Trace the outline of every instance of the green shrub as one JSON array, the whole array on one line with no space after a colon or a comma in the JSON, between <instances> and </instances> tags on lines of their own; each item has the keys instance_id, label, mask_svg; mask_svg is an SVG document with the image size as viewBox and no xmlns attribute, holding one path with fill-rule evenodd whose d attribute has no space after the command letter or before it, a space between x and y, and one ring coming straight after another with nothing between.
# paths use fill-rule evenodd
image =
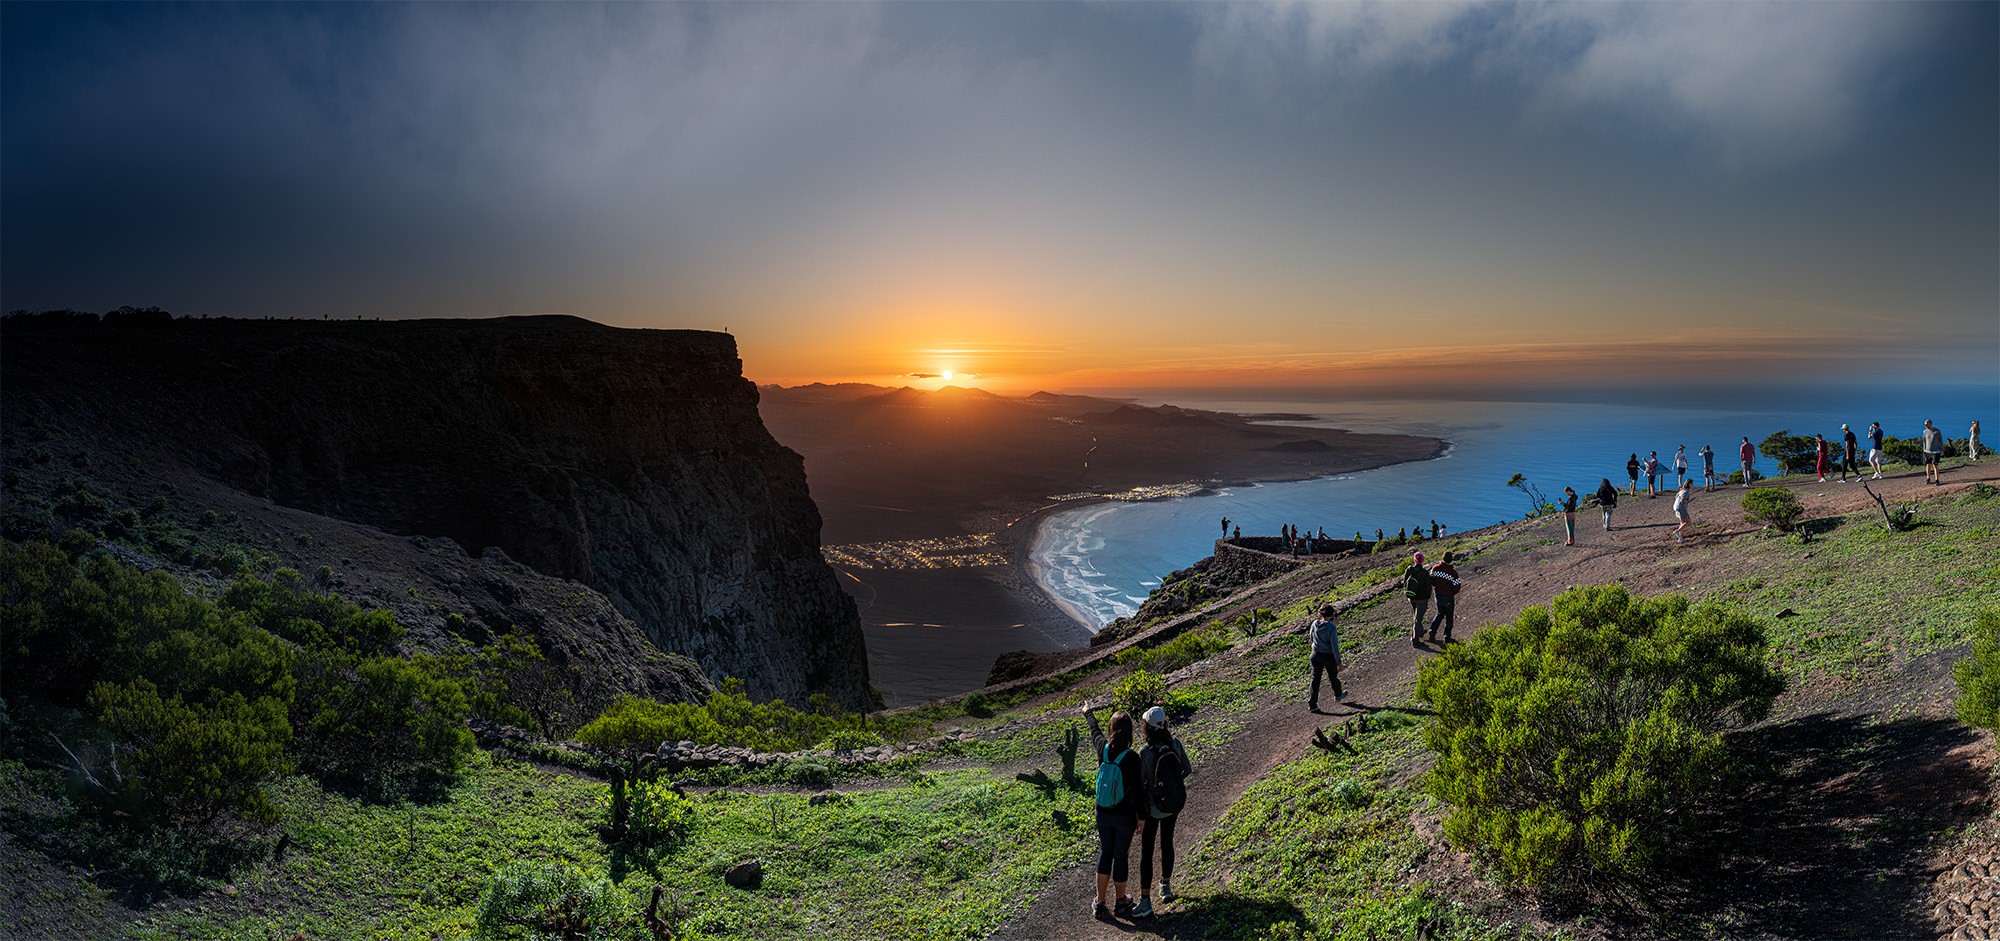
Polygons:
<instances>
[{"instance_id":1,"label":"green shrub","mask_svg":"<svg viewBox=\"0 0 2000 941\"><path fill-rule=\"evenodd\" d=\"M1973 644L1971 656L1954 664L1954 676L1961 692L1956 702L1957 713L1963 722L1987 729L2000 729L2000 610L1987 609L1978 612L1972 627Z\"/></svg>"},{"instance_id":2,"label":"green shrub","mask_svg":"<svg viewBox=\"0 0 2000 941\"><path fill-rule=\"evenodd\" d=\"M655 780L635 782L628 786L629 799L626 838L650 845L674 845L684 839L698 819L697 809L692 801L674 789L671 784ZM608 793L604 805L609 810L611 803Z\"/></svg>"},{"instance_id":3,"label":"green shrub","mask_svg":"<svg viewBox=\"0 0 2000 941\"><path fill-rule=\"evenodd\" d=\"M990 717L995 711L992 697L983 691L975 691L967 696L961 703L963 710L966 715L977 717Z\"/></svg>"},{"instance_id":4,"label":"green shrub","mask_svg":"<svg viewBox=\"0 0 2000 941\"><path fill-rule=\"evenodd\" d=\"M291 717L303 755L322 776L363 778L381 774L401 776L425 772L447 774L457 770L473 750L473 736L464 723L470 712L463 685L445 674L431 658L358 657L339 650L303 651L294 663L300 686Z\"/></svg>"},{"instance_id":5,"label":"green shrub","mask_svg":"<svg viewBox=\"0 0 2000 941\"><path fill-rule=\"evenodd\" d=\"M1200 629L1187 631L1162 644L1149 648L1134 646L1120 652L1114 659L1119 664L1162 674L1170 673L1210 657L1229 648L1231 644L1228 627L1219 621Z\"/></svg>"},{"instance_id":6,"label":"green shrub","mask_svg":"<svg viewBox=\"0 0 2000 941\"><path fill-rule=\"evenodd\" d=\"M1146 670L1141 670L1128 677L1114 688L1111 705L1116 709L1128 713L1136 722L1145 710L1161 701L1166 692L1166 684L1161 676Z\"/></svg>"},{"instance_id":7,"label":"green shrub","mask_svg":"<svg viewBox=\"0 0 2000 941\"><path fill-rule=\"evenodd\" d=\"M1758 450L1765 457L1776 461L1780 473L1806 473L1814 470L1817 456L1817 444L1813 436L1792 436L1788 430L1780 430L1766 437L1759 445Z\"/></svg>"},{"instance_id":8,"label":"green shrub","mask_svg":"<svg viewBox=\"0 0 2000 941\"><path fill-rule=\"evenodd\" d=\"M1554 895L1570 890L1592 875L1639 876L1654 867L1689 811L1723 784L1734 765L1719 733L1761 719L1786 684L1764 661L1766 639L1759 623L1710 603L1693 608L1685 598L1633 599L1617 585L1567 590L1547 608L1529 607L1513 624L1485 630L1421 667L1416 696L1437 711L1423 735L1438 759L1424 781L1430 794L1453 806L1444 828L1451 839L1483 854L1511 877Z\"/></svg>"},{"instance_id":9,"label":"green shrub","mask_svg":"<svg viewBox=\"0 0 2000 941\"><path fill-rule=\"evenodd\" d=\"M489 939L597 939L611 937L616 918L618 891L604 875L588 874L571 864L525 862L516 864L496 874L477 905L475 923L479 937Z\"/></svg>"},{"instance_id":10,"label":"green shrub","mask_svg":"<svg viewBox=\"0 0 2000 941\"><path fill-rule=\"evenodd\" d=\"M1742 505L1746 519L1764 523L1777 529L1781 532L1790 532L1797 521L1804 513L1804 507L1791 491L1781 486L1753 490L1743 496Z\"/></svg>"},{"instance_id":11,"label":"green shrub","mask_svg":"<svg viewBox=\"0 0 2000 941\"><path fill-rule=\"evenodd\" d=\"M178 696L163 698L155 685L143 678L125 686L100 685L90 699L106 726L133 748L137 766L149 792L179 818L206 824L228 811L258 822L274 822L277 813L263 791L264 783L288 770L283 749L291 734L281 702L273 697L250 701L239 693L213 696L211 702L193 706Z\"/></svg>"}]
</instances>

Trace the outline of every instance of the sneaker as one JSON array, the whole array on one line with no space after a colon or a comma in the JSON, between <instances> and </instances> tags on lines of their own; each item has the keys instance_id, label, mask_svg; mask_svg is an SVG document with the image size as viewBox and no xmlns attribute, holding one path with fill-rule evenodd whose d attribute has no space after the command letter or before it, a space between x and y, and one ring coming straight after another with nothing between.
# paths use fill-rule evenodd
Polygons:
<instances>
[{"instance_id":1,"label":"sneaker","mask_svg":"<svg viewBox=\"0 0 2000 941\"><path fill-rule=\"evenodd\" d=\"M1130 917L1135 918L1144 918L1153 916L1153 907L1150 899L1142 897L1135 907L1133 907L1130 913Z\"/></svg>"},{"instance_id":2,"label":"sneaker","mask_svg":"<svg viewBox=\"0 0 2000 941\"><path fill-rule=\"evenodd\" d=\"M1111 911L1107 906L1103 900L1098 900L1093 903L1092 912L1095 918L1101 920L1112 920L1112 915Z\"/></svg>"},{"instance_id":3,"label":"sneaker","mask_svg":"<svg viewBox=\"0 0 2000 941\"><path fill-rule=\"evenodd\" d=\"M1335 698L1336 702L1341 702L1345 701L1347 697L1347 693L1343 690L1337 692ZM1170 901L1169 894L1165 889L1166 883L1162 881L1162 901Z\"/></svg>"},{"instance_id":4,"label":"sneaker","mask_svg":"<svg viewBox=\"0 0 2000 941\"><path fill-rule=\"evenodd\" d=\"M1127 897L1121 897L1116 900L1113 910L1116 914L1130 916L1134 908L1134 904L1131 898Z\"/></svg>"},{"instance_id":5,"label":"sneaker","mask_svg":"<svg viewBox=\"0 0 2000 941\"><path fill-rule=\"evenodd\" d=\"M1422 639L1413 637L1412 642L1413 648L1422 648Z\"/></svg>"},{"instance_id":6,"label":"sneaker","mask_svg":"<svg viewBox=\"0 0 2000 941\"><path fill-rule=\"evenodd\" d=\"M1176 899L1169 881L1163 879L1160 883L1160 899L1162 903L1170 903Z\"/></svg>"},{"instance_id":7,"label":"sneaker","mask_svg":"<svg viewBox=\"0 0 2000 941\"><path fill-rule=\"evenodd\" d=\"M1437 635L1435 631L1430 631L1427 636L1427 640L1432 643L1437 642Z\"/></svg>"},{"instance_id":8,"label":"sneaker","mask_svg":"<svg viewBox=\"0 0 2000 941\"><path fill-rule=\"evenodd\" d=\"M1316 702L1309 702L1309 712L1316 713L1320 712L1320 708Z\"/></svg>"}]
</instances>

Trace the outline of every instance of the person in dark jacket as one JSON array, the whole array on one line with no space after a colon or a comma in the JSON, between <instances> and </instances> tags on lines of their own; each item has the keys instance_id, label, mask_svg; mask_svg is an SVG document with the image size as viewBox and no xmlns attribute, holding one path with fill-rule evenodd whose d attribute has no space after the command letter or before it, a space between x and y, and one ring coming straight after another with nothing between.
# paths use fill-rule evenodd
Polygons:
<instances>
[{"instance_id":1,"label":"person in dark jacket","mask_svg":"<svg viewBox=\"0 0 2000 941\"><path fill-rule=\"evenodd\" d=\"M1566 540L1565 545L1573 546L1575 537L1575 515L1579 498L1573 488L1565 486L1563 498L1561 504L1566 534Z\"/></svg>"},{"instance_id":2,"label":"person in dark jacket","mask_svg":"<svg viewBox=\"0 0 2000 941\"><path fill-rule=\"evenodd\" d=\"M1429 626L1429 639L1434 642L1438 640L1437 630L1441 622L1444 627L1443 643L1453 643L1452 633L1455 621L1455 597L1461 587L1461 581L1452 563L1454 552L1446 551L1440 561L1429 569L1429 575L1436 600L1437 612Z\"/></svg>"},{"instance_id":3,"label":"person in dark jacket","mask_svg":"<svg viewBox=\"0 0 2000 941\"><path fill-rule=\"evenodd\" d=\"M1842 423L1842 444L1844 451L1844 456L1840 471L1840 478L1842 482L1846 482L1850 473L1858 479L1860 475L1857 462L1857 438L1855 434L1847 424Z\"/></svg>"},{"instance_id":4,"label":"person in dark jacket","mask_svg":"<svg viewBox=\"0 0 2000 941\"><path fill-rule=\"evenodd\" d=\"M1627 464L1628 476L1631 480L1630 493L1636 496L1636 488L1641 469L1641 463L1634 451L1630 456Z\"/></svg>"},{"instance_id":5,"label":"person in dark jacket","mask_svg":"<svg viewBox=\"0 0 2000 941\"><path fill-rule=\"evenodd\" d=\"M1318 712L1318 692L1322 674L1329 680L1336 701L1344 699L1345 693L1338 675L1341 666L1338 628L1335 619L1337 607L1330 603L1321 606L1318 617L1307 625L1312 679L1309 689L1309 711Z\"/></svg>"},{"instance_id":6,"label":"person in dark jacket","mask_svg":"<svg viewBox=\"0 0 2000 941\"><path fill-rule=\"evenodd\" d=\"M1134 906L1127 889L1130 844L1136 830L1144 824L1137 815L1140 808L1149 806L1144 788L1140 754L1132 748L1134 737L1134 722L1127 713L1120 711L1110 716L1108 737L1100 727L1090 705L1083 707L1100 764L1115 764L1123 779L1123 796L1108 806L1099 803L1096 809L1096 821L1100 844L1096 873L1096 894L1092 912L1095 917L1109 919L1114 913L1129 915ZM1114 882L1116 887L1115 906L1107 903L1107 891Z\"/></svg>"},{"instance_id":7,"label":"person in dark jacket","mask_svg":"<svg viewBox=\"0 0 2000 941\"><path fill-rule=\"evenodd\" d=\"M1618 493L1615 488L1609 482L1608 478L1602 478L1600 486L1595 494L1603 513L1603 527L1606 532L1611 531L1610 522L1612 512L1617 503Z\"/></svg>"},{"instance_id":8,"label":"person in dark jacket","mask_svg":"<svg viewBox=\"0 0 2000 941\"><path fill-rule=\"evenodd\" d=\"M1153 915L1152 895L1153 847L1158 842L1160 865L1160 902L1165 903L1175 900L1171 885L1175 860L1173 833L1180 809L1168 810L1158 805L1161 793L1172 793L1171 781L1181 781L1181 794L1185 796L1185 779L1193 770L1184 747L1168 730L1168 718L1162 707L1154 706L1145 713L1143 727L1146 747L1141 753L1141 766L1149 800L1140 812L1142 823L1139 900L1131 915L1135 918Z\"/></svg>"},{"instance_id":9,"label":"person in dark jacket","mask_svg":"<svg viewBox=\"0 0 2000 941\"><path fill-rule=\"evenodd\" d=\"M1425 617L1428 612L1432 591L1428 568L1424 565L1424 556L1421 551L1413 554L1413 561L1403 574L1406 597L1412 605L1414 616L1413 647L1421 647L1425 634Z\"/></svg>"}]
</instances>

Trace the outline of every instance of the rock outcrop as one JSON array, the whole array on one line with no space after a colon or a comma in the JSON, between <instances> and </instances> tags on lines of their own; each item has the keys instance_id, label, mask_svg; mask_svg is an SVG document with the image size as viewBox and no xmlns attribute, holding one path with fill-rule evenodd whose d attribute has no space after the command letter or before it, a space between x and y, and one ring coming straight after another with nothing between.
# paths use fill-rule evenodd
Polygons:
<instances>
[{"instance_id":1,"label":"rock outcrop","mask_svg":"<svg viewBox=\"0 0 2000 941\"><path fill-rule=\"evenodd\" d=\"M802 460L766 432L730 336L708 332L615 329L569 317L342 322L9 317L4 346L5 400L10 422L22 416L89 433L98 452L125 461L177 463L255 498L401 535L448 537L477 557L490 546L542 573L581 582L604 593L662 649L694 657L712 677L741 676L753 696L798 702L819 691L847 708L872 701L858 616L819 554L820 517L807 492Z\"/></svg>"}]
</instances>

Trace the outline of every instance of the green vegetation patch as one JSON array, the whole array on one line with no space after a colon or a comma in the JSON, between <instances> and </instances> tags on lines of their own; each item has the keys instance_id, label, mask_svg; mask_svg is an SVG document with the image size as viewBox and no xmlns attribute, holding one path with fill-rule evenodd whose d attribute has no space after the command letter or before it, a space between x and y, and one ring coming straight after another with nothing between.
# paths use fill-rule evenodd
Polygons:
<instances>
[{"instance_id":1,"label":"green vegetation patch","mask_svg":"<svg viewBox=\"0 0 2000 941\"><path fill-rule=\"evenodd\" d=\"M1227 812L1212 836L1179 864L1185 900L1159 919L1162 934L1187 937L1353 939L1415 937L1420 925L1430 925L1433 939L1478 939L1502 935L1473 913L1440 897L1427 884L1410 880L1409 873L1429 847L1410 825L1412 816L1434 812L1434 802L1401 776L1403 769L1425 757L1416 721L1404 712L1385 710L1375 714L1375 731L1352 738L1358 753L1313 752L1279 768L1251 788Z\"/></svg>"}]
</instances>

